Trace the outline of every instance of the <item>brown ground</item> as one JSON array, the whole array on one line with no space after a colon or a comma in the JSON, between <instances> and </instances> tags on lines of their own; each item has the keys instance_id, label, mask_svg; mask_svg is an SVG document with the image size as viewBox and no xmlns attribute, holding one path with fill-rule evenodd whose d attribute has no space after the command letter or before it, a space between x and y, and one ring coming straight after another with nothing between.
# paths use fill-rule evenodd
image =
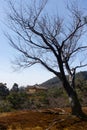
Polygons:
<instances>
[{"instance_id":1,"label":"brown ground","mask_svg":"<svg viewBox=\"0 0 87 130\"><path fill-rule=\"evenodd\" d=\"M43 110L33 111L35 110L31 111L22 111L7 113L2 113L0 116L0 130L87 130L87 121L83 121L79 119L74 116L71 116L70 113L70 109L67 108L62 110L60 109L53 109ZM87 108L84 108L85 113L87 113Z\"/></svg>"}]
</instances>

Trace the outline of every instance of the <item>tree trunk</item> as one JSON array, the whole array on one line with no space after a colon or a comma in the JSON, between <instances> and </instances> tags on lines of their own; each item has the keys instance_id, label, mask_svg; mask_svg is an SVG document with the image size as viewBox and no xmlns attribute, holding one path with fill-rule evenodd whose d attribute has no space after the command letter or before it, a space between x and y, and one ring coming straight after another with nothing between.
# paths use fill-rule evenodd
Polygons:
<instances>
[{"instance_id":1,"label":"tree trunk","mask_svg":"<svg viewBox=\"0 0 87 130\"><path fill-rule=\"evenodd\" d=\"M69 83L66 78L67 77L64 78L63 76L63 80L62 80L64 88L69 98L69 100L71 108L72 114L77 116L81 118L85 117L85 115L82 110L81 104L80 103L75 89L71 87Z\"/></svg>"},{"instance_id":2,"label":"tree trunk","mask_svg":"<svg viewBox=\"0 0 87 130\"><path fill-rule=\"evenodd\" d=\"M72 112L72 114L77 116L81 118L83 118L85 114L83 113L82 108L77 95L75 88L75 82L74 84L75 77L72 78L72 83L71 85L69 81L68 81L64 71L63 64L61 56L61 51L60 51L58 59L59 68L61 73L61 79L57 74L58 79L59 77L62 82L64 88L69 98L71 108Z\"/></svg>"},{"instance_id":3,"label":"tree trunk","mask_svg":"<svg viewBox=\"0 0 87 130\"><path fill-rule=\"evenodd\" d=\"M72 114L78 116L78 117L82 117L84 115L82 109L82 108L77 95L75 91L72 91L71 95L69 96L69 100L71 108Z\"/></svg>"}]
</instances>

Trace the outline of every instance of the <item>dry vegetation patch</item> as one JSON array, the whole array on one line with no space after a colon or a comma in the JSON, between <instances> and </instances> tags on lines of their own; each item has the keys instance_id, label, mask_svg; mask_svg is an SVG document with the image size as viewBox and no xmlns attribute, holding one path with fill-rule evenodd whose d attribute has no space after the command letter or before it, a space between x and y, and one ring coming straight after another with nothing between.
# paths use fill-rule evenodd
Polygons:
<instances>
[{"instance_id":1,"label":"dry vegetation patch","mask_svg":"<svg viewBox=\"0 0 87 130\"><path fill-rule=\"evenodd\" d=\"M87 130L87 121L83 121L79 119L74 116L71 116L70 113L70 109L56 109L58 108L54 109L40 110L24 111L20 111L8 113L2 113L0 116L0 130ZM84 110L87 114L87 108L84 108ZM62 113L63 114L58 113L61 111L65 112L64 114Z\"/></svg>"}]
</instances>

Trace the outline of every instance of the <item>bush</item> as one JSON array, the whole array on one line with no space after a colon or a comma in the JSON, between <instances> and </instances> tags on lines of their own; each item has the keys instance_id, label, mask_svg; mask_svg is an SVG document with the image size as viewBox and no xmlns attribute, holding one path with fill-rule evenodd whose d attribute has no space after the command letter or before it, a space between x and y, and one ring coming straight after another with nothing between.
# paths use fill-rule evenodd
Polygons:
<instances>
[{"instance_id":1,"label":"bush","mask_svg":"<svg viewBox=\"0 0 87 130\"><path fill-rule=\"evenodd\" d=\"M6 88L6 84L0 83L0 99L3 100L7 98L5 97L9 95L9 91L7 87Z\"/></svg>"},{"instance_id":2,"label":"bush","mask_svg":"<svg viewBox=\"0 0 87 130\"><path fill-rule=\"evenodd\" d=\"M29 107L29 100L28 95L24 92L19 92L15 93L17 92L12 93L14 92L10 93L8 97L7 98L8 101L12 104L12 108L15 109L28 109Z\"/></svg>"},{"instance_id":3,"label":"bush","mask_svg":"<svg viewBox=\"0 0 87 130\"><path fill-rule=\"evenodd\" d=\"M0 112L8 112L12 111L12 106L10 102L6 100L2 100L1 102L0 100Z\"/></svg>"}]
</instances>

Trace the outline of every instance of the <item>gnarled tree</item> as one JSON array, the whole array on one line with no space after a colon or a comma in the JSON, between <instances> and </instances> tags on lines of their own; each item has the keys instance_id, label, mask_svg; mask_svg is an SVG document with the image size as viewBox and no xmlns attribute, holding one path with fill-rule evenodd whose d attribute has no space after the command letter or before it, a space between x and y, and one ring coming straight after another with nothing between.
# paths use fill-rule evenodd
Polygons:
<instances>
[{"instance_id":1,"label":"gnarled tree","mask_svg":"<svg viewBox=\"0 0 87 130\"><path fill-rule=\"evenodd\" d=\"M10 6L11 12L9 13L9 17L11 25L10 27L14 33L15 37L15 38L8 34L7 36L10 41L11 46L20 52L20 57L16 60L16 64L20 67L29 67L35 64L40 64L59 78L62 82L64 88L69 98L70 104L71 104L72 114L73 114L77 116L82 117L83 115L82 109L76 92L75 84L75 80L76 70L81 67L85 67L87 65L86 61L83 56L85 56L87 50L87 46L83 42L83 36L84 36L86 32L87 20L82 11L77 7L73 6L75 4L71 4L71 6L67 6L67 8L70 14L69 13L68 18L68 22L66 17L65 21L58 16L57 15L52 17L50 15L46 15L44 12L45 6L47 4L47 0L43 0L39 3L41 4L36 4L35 2L30 6L21 5L20 8L11 2L10 1ZM69 79L68 79L66 75L69 75ZM78 57L80 57L80 61L79 62Z\"/></svg>"}]
</instances>

